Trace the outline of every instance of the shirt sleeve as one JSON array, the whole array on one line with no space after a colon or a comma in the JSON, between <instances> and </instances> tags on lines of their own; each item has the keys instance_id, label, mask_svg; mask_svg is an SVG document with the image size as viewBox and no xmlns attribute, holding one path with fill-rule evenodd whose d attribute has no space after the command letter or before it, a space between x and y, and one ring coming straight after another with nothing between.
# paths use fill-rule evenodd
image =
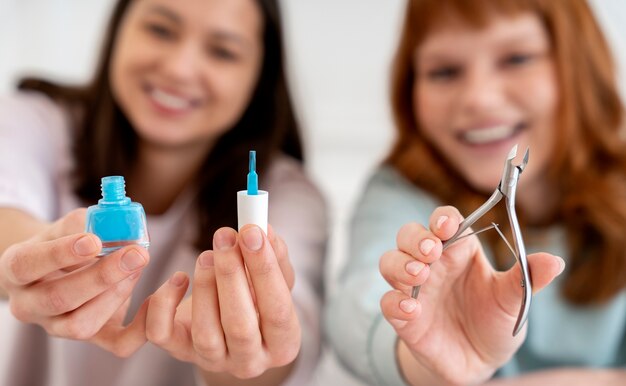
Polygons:
<instances>
[{"instance_id":1,"label":"shirt sleeve","mask_svg":"<svg viewBox=\"0 0 626 386\"><path fill-rule=\"evenodd\" d=\"M0 98L0 207L10 207L23 210L41 220L52 221L56 215L56 188L55 179L62 164L68 161L68 155L60 150L67 144L67 125L66 120L59 106L41 94L33 93L19 93L15 95Z\"/></svg>"},{"instance_id":2,"label":"shirt sleeve","mask_svg":"<svg viewBox=\"0 0 626 386\"><path fill-rule=\"evenodd\" d=\"M282 158L269 173L269 222L275 231L285 242L288 248L290 261L294 269L296 279L291 293L301 325L302 333L302 343L293 371L283 385L293 386L306 384L312 377L319 360L321 349L321 313L323 295L322 279L328 234L327 214L325 201L319 191L305 175L300 165L292 159Z\"/></svg>"},{"instance_id":3,"label":"shirt sleeve","mask_svg":"<svg viewBox=\"0 0 626 386\"><path fill-rule=\"evenodd\" d=\"M381 276L378 269L380 256L389 250L395 249L396 234L402 225L411 222L426 224L434 206L416 196L417 190L390 169L382 169L370 180L353 215L350 232L350 243L348 259L339 279L336 289L331 296L325 315L325 325L329 340L342 364L355 375L371 384L380 385L405 385L397 364L395 351L397 338L395 331L382 315L379 304L383 295L392 288Z\"/></svg>"}]
</instances>

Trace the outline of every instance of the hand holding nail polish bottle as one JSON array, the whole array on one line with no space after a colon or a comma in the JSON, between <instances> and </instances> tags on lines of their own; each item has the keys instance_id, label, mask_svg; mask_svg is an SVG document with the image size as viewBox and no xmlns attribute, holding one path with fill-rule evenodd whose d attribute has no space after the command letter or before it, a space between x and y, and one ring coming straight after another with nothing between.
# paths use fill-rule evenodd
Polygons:
<instances>
[{"instance_id":1,"label":"hand holding nail polish bottle","mask_svg":"<svg viewBox=\"0 0 626 386\"><path fill-rule=\"evenodd\" d=\"M101 179L102 196L97 205L90 206L87 211L86 231L95 234L101 239L103 247L100 256L108 254L127 245L139 245L145 248L149 247L149 238L145 213L142 205L136 202L132 202L130 198L126 197L124 176L109 176Z\"/></svg>"}]
</instances>

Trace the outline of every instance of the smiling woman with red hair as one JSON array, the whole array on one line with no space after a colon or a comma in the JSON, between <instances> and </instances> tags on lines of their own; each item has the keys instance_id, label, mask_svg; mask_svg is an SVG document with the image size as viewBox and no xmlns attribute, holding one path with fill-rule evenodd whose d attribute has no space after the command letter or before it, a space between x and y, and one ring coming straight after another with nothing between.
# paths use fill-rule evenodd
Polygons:
<instances>
[{"instance_id":1,"label":"smiling woman with red hair","mask_svg":"<svg viewBox=\"0 0 626 386\"><path fill-rule=\"evenodd\" d=\"M518 376L505 382L531 384L624 384L626 374L616 370L585 370L589 368L626 366L626 237L626 144L624 140L624 108L618 94L614 65L608 46L585 0L557 1L535 0L411 0L408 5L392 78L392 103L398 135L388 159L372 177L353 217L350 254L340 287L327 312L328 333L343 362L362 377L376 384L476 384L494 376ZM481 246L475 236L464 239L442 253L442 243L455 233L461 220L487 199L500 180L504 159L513 145L530 149L530 159L517 188L517 210L528 252L533 289L536 293L527 325L518 336L511 337L522 295L520 269L512 263L506 244L493 231ZM492 223L508 225L507 213L500 207L484 216L474 227L475 231ZM418 299L411 298L411 287L422 285Z\"/></svg>"}]
</instances>

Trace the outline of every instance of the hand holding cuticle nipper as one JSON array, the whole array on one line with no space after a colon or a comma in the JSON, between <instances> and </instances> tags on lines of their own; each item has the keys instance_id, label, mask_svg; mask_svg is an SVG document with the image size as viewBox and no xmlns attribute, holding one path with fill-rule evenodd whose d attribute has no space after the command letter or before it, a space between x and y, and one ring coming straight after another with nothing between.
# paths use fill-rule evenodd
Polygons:
<instances>
[{"instance_id":1,"label":"hand holding cuticle nipper","mask_svg":"<svg viewBox=\"0 0 626 386\"><path fill-rule=\"evenodd\" d=\"M482 232L482 230L474 233L462 234L479 219L495 206L504 196L505 203L514 240L514 251L508 242L500 232L495 223L493 227L498 231L514 254L520 264L522 275L521 286L523 289L523 295L520 309L513 332L513 337L519 333L527 319L532 298L532 285L525 247L515 209L515 196L518 179L528 162L529 154L529 149L527 148L521 164L514 166L512 162L518 152L516 144L509 153L505 162L503 173L499 184L491 196L485 203L472 213L461 223L457 232L449 239L443 242L443 250L461 238L474 234ZM412 292L412 297L417 298L420 290L420 286L414 286Z\"/></svg>"}]
</instances>

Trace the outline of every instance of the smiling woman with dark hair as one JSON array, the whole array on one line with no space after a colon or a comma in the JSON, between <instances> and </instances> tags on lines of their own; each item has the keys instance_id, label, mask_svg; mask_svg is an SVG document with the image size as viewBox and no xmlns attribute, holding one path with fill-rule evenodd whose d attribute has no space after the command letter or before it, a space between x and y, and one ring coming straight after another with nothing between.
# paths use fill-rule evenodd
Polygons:
<instances>
[{"instance_id":1,"label":"smiling woman with dark hair","mask_svg":"<svg viewBox=\"0 0 626 386\"><path fill-rule=\"evenodd\" d=\"M0 294L8 298L13 315L22 322L15 338L7 384L47 385L61 380L66 385L193 385L204 380L211 385L247 382L251 384L300 384L310 377L320 349L319 313L326 234L325 206L321 195L304 174L302 147L285 80L279 10L275 0L130 0L116 3L94 80L83 87L65 86L34 78L22 80L18 94L0 99ZM100 199L100 178L111 175L125 176L127 195L145 207L151 239L150 251L131 245L97 259L103 244L98 237L85 232L85 208ZM249 150L256 150L261 187L270 192L268 233L253 224L237 230L236 192L245 187Z\"/></svg>"}]
</instances>

